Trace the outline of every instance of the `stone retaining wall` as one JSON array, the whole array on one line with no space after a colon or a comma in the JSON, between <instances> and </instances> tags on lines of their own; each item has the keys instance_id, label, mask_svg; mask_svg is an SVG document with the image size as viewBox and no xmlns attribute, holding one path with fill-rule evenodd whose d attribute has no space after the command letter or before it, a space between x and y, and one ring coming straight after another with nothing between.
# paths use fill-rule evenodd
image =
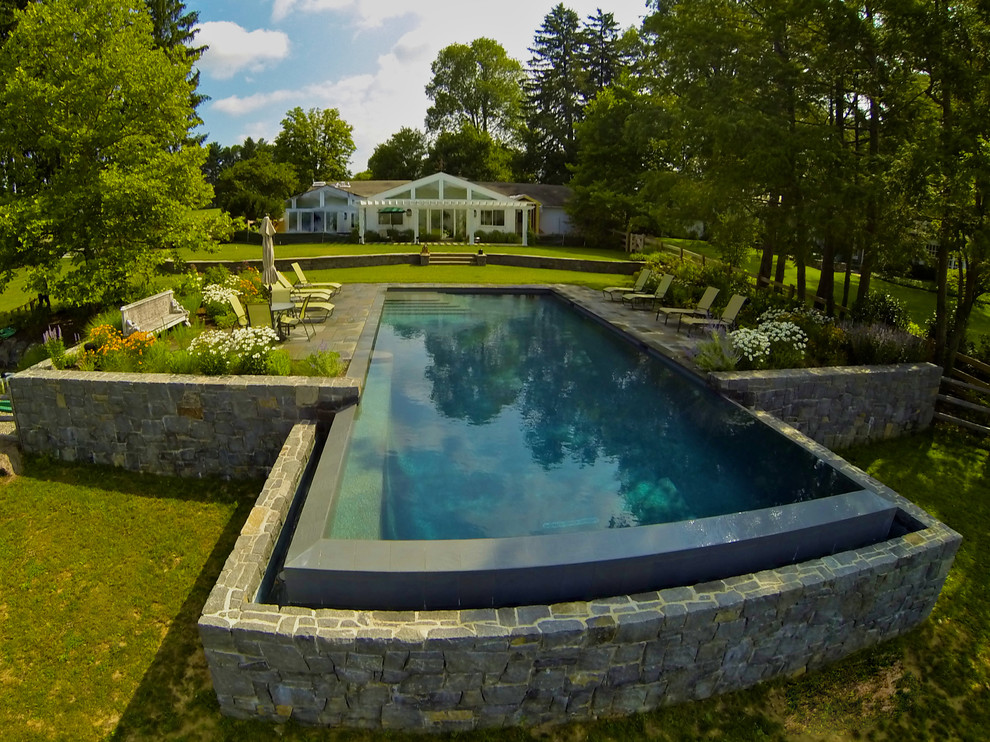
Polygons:
<instances>
[{"instance_id":1,"label":"stone retaining wall","mask_svg":"<svg viewBox=\"0 0 990 742\"><path fill-rule=\"evenodd\" d=\"M709 382L724 395L750 408L766 411L829 448L839 449L916 432L927 428L932 422L941 374L940 367L926 363L882 366L839 367L766 371L711 373Z\"/></svg>"},{"instance_id":2,"label":"stone retaining wall","mask_svg":"<svg viewBox=\"0 0 990 742\"><path fill-rule=\"evenodd\" d=\"M623 260L604 260L561 258L556 257L491 253L486 250L487 264L535 268L626 275L632 275L643 267L639 262ZM324 256L304 258L276 259L276 267L291 277L291 262L298 262L304 271L411 264L420 265L419 246L410 246L416 252L400 253ZM254 265L260 269L261 263L260 259L245 261L202 260L192 261L198 270L202 271L211 266L220 265L234 271L245 265ZM464 245L466 252L477 252L473 246ZM180 270L185 270L187 264L181 264Z\"/></svg>"},{"instance_id":3,"label":"stone retaining wall","mask_svg":"<svg viewBox=\"0 0 990 742\"><path fill-rule=\"evenodd\" d=\"M199 630L222 711L229 716L336 726L440 731L570 721L633 713L744 688L766 679L815 668L902 633L924 619L933 608L961 539L956 533L877 482L871 485L898 504L915 529L877 545L795 565L707 583L587 602L461 611L369 611L287 608L257 602L262 578L317 435L313 425L299 424L293 430L202 612ZM860 480L870 479L846 463L843 472Z\"/></svg>"},{"instance_id":4,"label":"stone retaining wall","mask_svg":"<svg viewBox=\"0 0 990 742\"><path fill-rule=\"evenodd\" d=\"M64 371L36 368L8 377L18 435L23 452L51 455L61 459L113 465L135 471L178 476L220 476L226 478L251 478L266 476L293 425L304 419L329 423L335 410L357 402L360 390L355 379L336 378L236 376L206 377L179 375Z\"/></svg>"}]
</instances>

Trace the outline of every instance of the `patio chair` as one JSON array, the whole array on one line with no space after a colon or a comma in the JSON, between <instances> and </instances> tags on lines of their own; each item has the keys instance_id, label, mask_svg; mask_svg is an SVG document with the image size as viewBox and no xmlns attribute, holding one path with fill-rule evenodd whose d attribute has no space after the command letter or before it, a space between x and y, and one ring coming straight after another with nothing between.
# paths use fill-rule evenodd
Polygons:
<instances>
[{"instance_id":1,"label":"patio chair","mask_svg":"<svg viewBox=\"0 0 990 742\"><path fill-rule=\"evenodd\" d=\"M689 334L694 327L701 326L711 326L714 331L723 326L727 331L734 325L737 316L746 299L743 295L735 294L730 299L720 316L716 318L708 317L695 317L680 315L678 327L679 332L681 325L687 325L689 329Z\"/></svg>"},{"instance_id":2,"label":"patio chair","mask_svg":"<svg viewBox=\"0 0 990 742\"><path fill-rule=\"evenodd\" d=\"M651 270L644 267L641 271L635 283L632 287L628 286L615 286L607 287L602 289L603 297L607 297L614 302L616 293L622 296L626 294L642 292L642 291L651 275Z\"/></svg>"},{"instance_id":3,"label":"patio chair","mask_svg":"<svg viewBox=\"0 0 990 742\"><path fill-rule=\"evenodd\" d=\"M276 330L275 324L271 310L267 303L251 303L246 305L247 314L251 327L269 327Z\"/></svg>"},{"instance_id":4,"label":"patio chair","mask_svg":"<svg viewBox=\"0 0 990 742\"><path fill-rule=\"evenodd\" d=\"M291 266L298 280L296 286L304 288L313 288L327 290L331 290L331 297L342 289L342 284L334 282L312 282L307 279L298 262L293 262Z\"/></svg>"},{"instance_id":5,"label":"patio chair","mask_svg":"<svg viewBox=\"0 0 990 742\"><path fill-rule=\"evenodd\" d=\"M230 297L229 302L237 319L238 328L244 328L249 326L249 321L244 308L240 301L237 297Z\"/></svg>"},{"instance_id":6,"label":"patio chair","mask_svg":"<svg viewBox=\"0 0 990 742\"><path fill-rule=\"evenodd\" d=\"M649 300L651 309L655 308L657 304L661 302L666 294L674 278L673 274L664 274L660 279L657 289L652 293L645 292L627 293L621 297L622 303L629 302L630 306L635 308L638 302L645 304Z\"/></svg>"},{"instance_id":7,"label":"patio chair","mask_svg":"<svg viewBox=\"0 0 990 742\"><path fill-rule=\"evenodd\" d=\"M305 321L310 297L305 297L302 302L301 306L296 316L285 314L278 319L279 327L285 329L285 336L288 336L292 329L298 326L302 326L306 332L307 340L311 340L313 336L313 332L311 329L310 324Z\"/></svg>"},{"instance_id":8,"label":"patio chair","mask_svg":"<svg viewBox=\"0 0 990 742\"><path fill-rule=\"evenodd\" d=\"M271 288L282 288L286 289L301 302L302 298L307 295L313 296L319 299L329 300L335 292L330 289L315 288L302 286L289 282L281 272L276 271L277 284Z\"/></svg>"},{"instance_id":9,"label":"patio chair","mask_svg":"<svg viewBox=\"0 0 990 742\"><path fill-rule=\"evenodd\" d=\"M657 312L656 319L659 319L660 314L664 314L665 318L665 325L669 320L670 316L678 316L703 317L707 318L714 300L720 289L713 287L707 287L703 296L694 308L670 308L660 307Z\"/></svg>"}]
</instances>

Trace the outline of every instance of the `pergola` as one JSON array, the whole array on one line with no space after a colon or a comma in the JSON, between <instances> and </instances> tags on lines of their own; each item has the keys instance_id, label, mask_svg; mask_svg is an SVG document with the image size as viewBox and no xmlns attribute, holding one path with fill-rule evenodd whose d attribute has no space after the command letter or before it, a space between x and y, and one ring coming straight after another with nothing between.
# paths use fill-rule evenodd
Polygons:
<instances>
[{"instance_id":1,"label":"pergola","mask_svg":"<svg viewBox=\"0 0 990 742\"><path fill-rule=\"evenodd\" d=\"M363 244L368 209L376 210L380 213L403 212L412 218L415 240L419 242L421 213L425 211L428 232L445 228L446 211L450 213L450 220L453 225L463 223L465 233L470 242L474 243L475 233L485 225L480 224L479 212L486 210L503 211L507 214L512 214L513 224L517 219L517 215L522 212L522 245L528 245L528 213L535 208L536 204L524 200L502 199L453 199L449 198L431 199L405 198L391 198L379 199L372 198L361 200L358 205L358 225L360 240ZM439 219L439 224L433 225L434 217Z\"/></svg>"}]
</instances>

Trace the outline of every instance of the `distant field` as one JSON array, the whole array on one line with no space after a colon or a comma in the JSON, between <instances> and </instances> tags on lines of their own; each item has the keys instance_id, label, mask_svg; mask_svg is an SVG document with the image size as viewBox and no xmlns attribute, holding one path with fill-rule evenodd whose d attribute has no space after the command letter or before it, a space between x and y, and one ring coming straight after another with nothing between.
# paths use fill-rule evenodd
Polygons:
<instances>
[{"instance_id":1,"label":"distant field","mask_svg":"<svg viewBox=\"0 0 990 742\"><path fill-rule=\"evenodd\" d=\"M18 308L37 296L36 292L32 292L26 288L27 278L26 271L19 271L13 280L0 295L0 313L7 312L12 310Z\"/></svg>"}]
</instances>

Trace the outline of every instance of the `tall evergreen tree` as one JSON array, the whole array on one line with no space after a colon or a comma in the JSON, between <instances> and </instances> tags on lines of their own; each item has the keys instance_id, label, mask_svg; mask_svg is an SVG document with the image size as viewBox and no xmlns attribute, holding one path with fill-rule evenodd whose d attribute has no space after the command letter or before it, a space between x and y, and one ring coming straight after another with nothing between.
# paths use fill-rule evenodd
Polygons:
<instances>
[{"instance_id":1,"label":"tall evergreen tree","mask_svg":"<svg viewBox=\"0 0 990 742\"><path fill-rule=\"evenodd\" d=\"M547 183L564 183L569 177L567 165L575 160L575 125L579 121L583 91L586 85L581 59L583 42L578 14L559 3L546 17L534 37L526 87L527 99L527 124L532 137L531 145L536 151L530 154L538 180Z\"/></svg>"},{"instance_id":2,"label":"tall evergreen tree","mask_svg":"<svg viewBox=\"0 0 990 742\"><path fill-rule=\"evenodd\" d=\"M604 13L599 7L595 15L588 15L581 33L581 46L579 50L579 58L585 77L585 87L583 94L586 99L591 99L599 92L613 83L627 65L626 52L621 43L619 28L612 13Z\"/></svg>"},{"instance_id":3,"label":"tall evergreen tree","mask_svg":"<svg viewBox=\"0 0 990 742\"><path fill-rule=\"evenodd\" d=\"M198 92L200 73L194 66L208 47L204 45L195 46L196 27L199 15L198 11L187 11L184 3L179 0L145 0L152 22L155 41L159 48L167 50L183 47L190 66L189 80L192 92L190 99L193 111L192 126L203 123L197 113L198 107L209 98ZM202 143L205 138L205 134L192 138L198 143Z\"/></svg>"}]
</instances>

